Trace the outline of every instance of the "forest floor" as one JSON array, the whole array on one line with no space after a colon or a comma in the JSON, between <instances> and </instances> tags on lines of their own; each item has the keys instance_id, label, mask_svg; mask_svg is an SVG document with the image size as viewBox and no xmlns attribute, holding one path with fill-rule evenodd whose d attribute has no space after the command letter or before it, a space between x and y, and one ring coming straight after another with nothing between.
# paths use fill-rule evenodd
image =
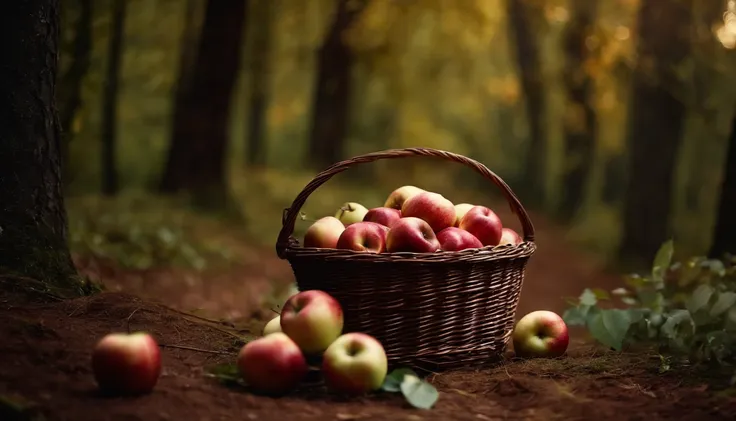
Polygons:
<instances>
[{"instance_id":1,"label":"forest floor","mask_svg":"<svg viewBox=\"0 0 736 421\"><path fill-rule=\"evenodd\" d=\"M441 393L432 410L410 409L399 396L382 394L347 400L328 394L319 383L310 384L283 398L262 397L224 385L208 375L208 368L233 361L243 337L256 332L273 314L269 308L273 303L273 283L286 290L293 279L288 263L277 259L272 249L253 248L243 243L239 249L241 265L220 273L166 268L133 271L82 256L74 256L81 272L103 281L109 291L65 302L19 292L11 278L0 282L0 334L4 338L0 346L0 420L16 420L212 420L484 420L507 419L551 420L639 420L682 419L733 420L736 416L736 398L720 391L718 377L709 380L682 369L659 374L659 356L642 353L615 353L596 348L576 329L568 354L560 359L521 361L510 359L495 367L482 370L435 373L428 378ZM562 241L561 231L534 215L539 249L530 260L517 317L536 309L548 309L561 313L566 307L562 297L579 295L584 287L616 288L620 277L606 272L594 259ZM153 394L132 398L113 398L98 396L89 364L90 347L107 332L144 329L154 335L163 349L163 373Z\"/></svg>"}]
</instances>

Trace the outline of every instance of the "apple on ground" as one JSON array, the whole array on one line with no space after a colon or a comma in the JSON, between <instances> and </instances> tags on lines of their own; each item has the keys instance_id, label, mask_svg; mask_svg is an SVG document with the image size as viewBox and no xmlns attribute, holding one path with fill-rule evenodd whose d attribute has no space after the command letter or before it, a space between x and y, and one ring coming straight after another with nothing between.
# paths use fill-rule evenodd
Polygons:
<instances>
[{"instance_id":1,"label":"apple on ground","mask_svg":"<svg viewBox=\"0 0 736 421\"><path fill-rule=\"evenodd\" d=\"M521 244L523 241L522 237L518 233L512 229L504 227L502 229L502 233L501 238L498 245L504 245L508 244L515 245Z\"/></svg>"},{"instance_id":2,"label":"apple on ground","mask_svg":"<svg viewBox=\"0 0 736 421\"><path fill-rule=\"evenodd\" d=\"M293 340L305 354L311 355L321 353L336 339L341 335L344 324L344 317L342 307L336 299L324 291L318 290L306 290L292 296L285 302L280 316L281 322L281 330Z\"/></svg>"},{"instance_id":3,"label":"apple on ground","mask_svg":"<svg viewBox=\"0 0 736 421\"><path fill-rule=\"evenodd\" d=\"M424 192L424 190L415 186L409 185L405 185L394 190L388 197L384 204L384 208L385 207L393 208L399 210L401 209L405 201L417 194Z\"/></svg>"},{"instance_id":4,"label":"apple on ground","mask_svg":"<svg viewBox=\"0 0 736 421\"><path fill-rule=\"evenodd\" d=\"M502 222L495 212L484 206L474 206L466 212L459 224L459 228L466 230L480 240L483 246L498 245L502 235Z\"/></svg>"},{"instance_id":5,"label":"apple on ground","mask_svg":"<svg viewBox=\"0 0 736 421\"><path fill-rule=\"evenodd\" d=\"M440 249L440 244L435 233L427 222L417 217L402 217L400 220L394 223L388 232L386 239L386 250L389 252L403 252L426 253L435 252Z\"/></svg>"},{"instance_id":6,"label":"apple on ground","mask_svg":"<svg viewBox=\"0 0 736 421\"><path fill-rule=\"evenodd\" d=\"M353 332L342 335L331 344L324 353L321 367L326 386L333 391L348 395L358 395L379 389L382 385L387 374L387 356L381 343L373 337L363 333Z\"/></svg>"},{"instance_id":7,"label":"apple on ground","mask_svg":"<svg viewBox=\"0 0 736 421\"><path fill-rule=\"evenodd\" d=\"M402 217L416 217L426 221L435 233L454 225L456 217L455 207L453 203L440 194L432 192L423 192L413 196L404 203L401 210Z\"/></svg>"},{"instance_id":8,"label":"apple on ground","mask_svg":"<svg viewBox=\"0 0 736 421\"><path fill-rule=\"evenodd\" d=\"M330 248L335 249L339 238L339 237L345 229L345 227L342 222L335 217L331 216L327 216L315 221L306 231L304 239L304 247Z\"/></svg>"},{"instance_id":9,"label":"apple on ground","mask_svg":"<svg viewBox=\"0 0 736 421\"><path fill-rule=\"evenodd\" d=\"M469 210L476 205L465 203L455 204L455 211L456 217L454 226L459 228L459 224L462 219L467 212Z\"/></svg>"},{"instance_id":10,"label":"apple on ground","mask_svg":"<svg viewBox=\"0 0 736 421\"><path fill-rule=\"evenodd\" d=\"M386 207L380 207L376 208L370 209L362 221L369 222L375 222L390 228L392 224L401 218L401 211L398 209Z\"/></svg>"},{"instance_id":11,"label":"apple on ground","mask_svg":"<svg viewBox=\"0 0 736 421\"><path fill-rule=\"evenodd\" d=\"M155 340L150 334L143 332L128 333L110 333L99 340L93 349L91 361L94 378L100 389L104 392L122 395L135 395L146 394L152 391L156 385L161 372L161 358L159 346Z\"/></svg>"},{"instance_id":12,"label":"apple on ground","mask_svg":"<svg viewBox=\"0 0 736 421\"><path fill-rule=\"evenodd\" d=\"M360 222L349 225L341 235L337 243L337 249L342 249L374 253L381 253L385 251L386 239L389 228L383 225L373 222Z\"/></svg>"},{"instance_id":13,"label":"apple on ground","mask_svg":"<svg viewBox=\"0 0 736 421\"><path fill-rule=\"evenodd\" d=\"M563 319L557 314L551 311L539 310L530 313L521 318L516 325L512 334L512 338L515 352L517 356L526 358L537 357L548 357L552 358L562 356L567 349L569 342L569 336L568 329Z\"/></svg>"},{"instance_id":14,"label":"apple on ground","mask_svg":"<svg viewBox=\"0 0 736 421\"><path fill-rule=\"evenodd\" d=\"M272 333L281 332L280 320L280 316L277 315L277 316L272 319L267 323L266 324L263 329L262 336L266 336L272 334Z\"/></svg>"},{"instance_id":15,"label":"apple on ground","mask_svg":"<svg viewBox=\"0 0 736 421\"><path fill-rule=\"evenodd\" d=\"M335 217L346 227L354 223L361 222L364 218L368 211L368 209L364 206L359 203L353 202L347 202L340 207L336 212Z\"/></svg>"},{"instance_id":16,"label":"apple on ground","mask_svg":"<svg viewBox=\"0 0 736 421\"><path fill-rule=\"evenodd\" d=\"M456 227L449 227L437 233L437 238L440 244L440 249L444 251L458 251L466 249L481 248L483 247L482 243L474 236L469 232Z\"/></svg>"},{"instance_id":17,"label":"apple on ground","mask_svg":"<svg viewBox=\"0 0 736 421\"><path fill-rule=\"evenodd\" d=\"M282 332L276 332L252 341L243 346L237 356L236 365L241 376L253 390L264 394L279 395L284 394L297 387L306 376L309 370L307 362L299 347L292 339Z\"/></svg>"}]
</instances>

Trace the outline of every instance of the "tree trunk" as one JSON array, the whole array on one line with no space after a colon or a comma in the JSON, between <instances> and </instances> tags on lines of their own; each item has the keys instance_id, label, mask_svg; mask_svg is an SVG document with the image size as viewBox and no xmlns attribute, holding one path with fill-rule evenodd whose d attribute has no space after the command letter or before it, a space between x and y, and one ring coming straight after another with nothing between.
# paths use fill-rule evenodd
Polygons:
<instances>
[{"instance_id":1,"label":"tree trunk","mask_svg":"<svg viewBox=\"0 0 736 421\"><path fill-rule=\"evenodd\" d=\"M119 187L116 162L117 116L119 85L119 76L122 63L124 32L127 0L114 0L112 7L112 26L110 31L108 47L108 58L102 102L102 115L101 130L102 152L101 160L102 180L102 193L107 196L111 196L117 194Z\"/></svg>"},{"instance_id":2,"label":"tree trunk","mask_svg":"<svg viewBox=\"0 0 736 421\"><path fill-rule=\"evenodd\" d=\"M545 107L546 103L539 49L530 20L533 11L531 6L526 4L528 0L506 0L509 30L522 89L525 99L526 112L530 131L530 140L527 153L525 174L523 190L529 192L524 201L532 206L537 206L543 203L546 172L547 134L544 128L545 122Z\"/></svg>"},{"instance_id":3,"label":"tree trunk","mask_svg":"<svg viewBox=\"0 0 736 421\"><path fill-rule=\"evenodd\" d=\"M72 127L74 119L82 105L82 87L84 79L89 69L92 46L92 21L93 11L92 0L78 0L79 12L75 27L75 35L70 67L60 80L58 89L60 117L62 132L62 166L66 185L70 182L69 164L69 145L73 138Z\"/></svg>"},{"instance_id":4,"label":"tree trunk","mask_svg":"<svg viewBox=\"0 0 736 421\"><path fill-rule=\"evenodd\" d=\"M259 30L255 31L255 36L251 58L252 65L251 70L250 87L251 93L248 120L247 143L247 163L252 166L264 166L267 160L266 139L265 129L266 125L266 113L269 95L272 28L273 0L256 0L253 4L256 18L260 25Z\"/></svg>"},{"instance_id":5,"label":"tree trunk","mask_svg":"<svg viewBox=\"0 0 736 421\"><path fill-rule=\"evenodd\" d=\"M204 21L190 80L187 86L178 86L175 98L171 144L160 187L162 193L190 192L204 203L226 200L225 162L224 157L228 139L229 119L232 91L237 79L247 6L245 0L209 0L206 6Z\"/></svg>"},{"instance_id":6,"label":"tree trunk","mask_svg":"<svg viewBox=\"0 0 736 421\"><path fill-rule=\"evenodd\" d=\"M559 212L563 221L571 221L584 201L586 187L593 164L597 130L597 115L591 100L594 93L594 81L588 70L587 62L592 56L586 40L593 33L597 11L597 0L572 0L573 17L566 29L563 39L563 47L566 57L566 67L564 73L564 85L567 95L567 104L564 124L565 146L565 170L563 176L563 193Z\"/></svg>"},{"instance_id":7,"label":"tree trunk","mask_svg":"<svg viewBox=\"0 0 736 421\"><path fill-rule=\"evenodd\" d=\"M349 0L338 0L337 10L332 24L318 53L317 62L317 74L309 139L309 148L308 165L321 169L344 158L344 150L350 114L350 104L352 89L351 71L354 63L354 56L349 46L344 43L343 33L353 24L367 4L367 0L359 1L354 3Z\"/></svg>"},{"instance_id":8,"label":"tree trunk","mask_svg":"<svg viewBox=\"0 0 736 421\"><path fill-rule=\"evenodd\" d=\"M2 271L38 279L51 287L77 292L80 285L76 281L76 274L67 245L67 219L63 200L61 174L61 138L59 121L55 103L55 84L58 68L59 22L59 0L15 0L3 4L0 16L0 53L3 63L0 67L0 265Z\"/></svg>"},{"instance_id":9,"label":"tree trunk","mask_svg":"<svg viewBox=\"0 0 736 421\"><path fill-rule=\"evenodd\" d=\"M709 254L713 258L722 258L727 253L736 255L736 140L736 113L732 119L731 130L728 142L728 149L725 170L721 186L720 199L714 233L713 240Z\"/></svg>"},{"instance_id":10,"label":"tree trunk","mask_svg":"<svg viewBox=\"0 0 736 421\"><path fill-rule=\"evenodd\" d=\"M641 5L638 18L639 26L638 63L633 75L632 98L630 110L628 178L623 216L623 235L619 250L621 261L635 265L648 265L663 241L672 235L669 220L677 153L682 140L687 107L672 93L682 88L674 69L690 52L689 32L692 27L692 2L683 3L677 0L644 0Z\"/></svg>"},{"instance_id":11,"label":"tree trunk","mask_svg":"<svg viewBox=\"0 0 736 421\"><path fill-rule=\"evenodd\" d=\"M197 28L197 0L187 0L185 7L184 25L181 36L181 43L179 57L179 65L176 86L179 91L186 89L191 85L192 68L196 58Z\"/></svg>"}]
</instances>

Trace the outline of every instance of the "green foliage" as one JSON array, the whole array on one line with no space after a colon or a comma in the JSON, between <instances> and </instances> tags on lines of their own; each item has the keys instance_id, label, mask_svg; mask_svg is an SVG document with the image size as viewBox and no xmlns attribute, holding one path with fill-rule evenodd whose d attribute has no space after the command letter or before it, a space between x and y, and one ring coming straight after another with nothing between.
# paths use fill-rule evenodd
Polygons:
<instances>
[{"instance_id":1,"label":"green foliage","mask_svg":"<svg viewBox=\"0 0 736 421\"><path fill-rule=\"evenodd\" d=\"M586 326L592 337L601 343L616 350L621 350L627 345L640 344L656 346L660 352L668 356L663 361L663 367L669 366L670 357L684 358L693 363L732 364L736 359L736 257L721 260L693 257L681 262L673 262L674 246L671 240L663 244L655 257L650 274L644 276L633 274L625 278L626 287L613 290L611 295L619 298L620 304L607 295L586 288L577 300L570 301L571 306L562 317L570 325ZM605 308L618 304L622 308Z\"/></svg>"},{"instance_id":2,"label":"green foliage","mask_svg":"<svg viewBox=\"0 0 736 421\"><path fill-rule=\"evenodd\" d=\"M408 368L397 368L387 375L381 390L387 392L401 392L409 404L416 408L423 409L431 409L439 397L439 393L432 384L422 379L412 370Z\"/></svg>"}]
</instances>

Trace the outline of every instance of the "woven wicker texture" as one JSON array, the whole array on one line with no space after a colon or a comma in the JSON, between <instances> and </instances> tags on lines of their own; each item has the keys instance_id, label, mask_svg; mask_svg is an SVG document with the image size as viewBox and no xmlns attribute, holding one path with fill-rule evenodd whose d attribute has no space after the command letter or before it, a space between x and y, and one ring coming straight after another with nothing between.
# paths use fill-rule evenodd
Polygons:
<instances>
[{"instance_id":1,"label":"woven wicker texture","mask_svg":"<svg viewBox=\"0 0 736 421\"><path fill-rule=\"evenodd\" d=\"M501 178L477 161L450 152L426 148L407 148L374 152L336 163L317 175L284 211L283 226L276 243L277 255L291 264L299 290L322 290L334 296L342 305L345 317L345 332L364 332L377 338L384 346L391 366L409 366L436 370L452 368L475 367L493 363L505 350L514 326L514 318L523 283L526 263L536 249L533 225L526 211L510 188ZM364 253L348 250L305 248L292 235L299 211L311 193L333 176L357 164L372 162L381 159L394 159L408 157L427 157L440 158L468 166L495 184L501 191L522 225L524 242L516 246L492 246L455 252L417 253Z\"/></svg>"}]
</instances>

